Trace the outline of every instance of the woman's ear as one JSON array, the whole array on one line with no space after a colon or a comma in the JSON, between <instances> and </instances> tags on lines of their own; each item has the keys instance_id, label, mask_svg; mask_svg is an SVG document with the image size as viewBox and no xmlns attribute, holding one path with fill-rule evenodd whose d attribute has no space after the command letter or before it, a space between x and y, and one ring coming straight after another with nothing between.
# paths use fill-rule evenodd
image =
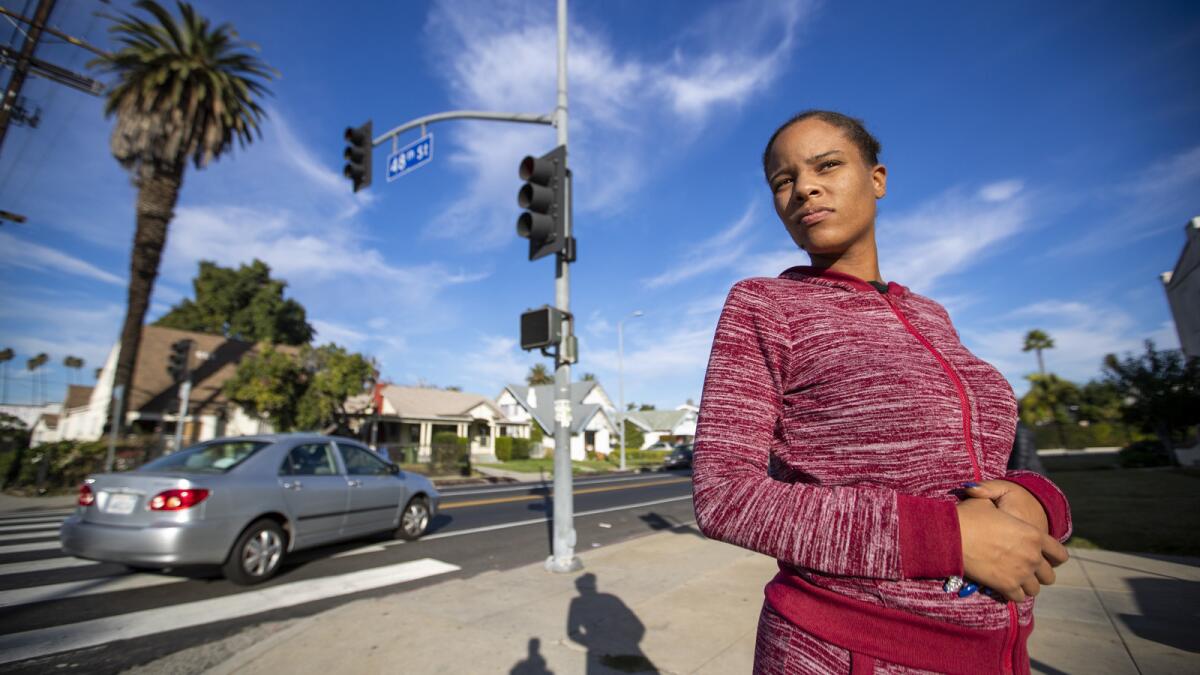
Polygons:
<instances>
[{"instance_id":1,"label":"woman's ear","mask_svg":"<svg viewBox=\"0 0 1200 675\"><path fill-rule=\"evenodd\" d=\"M886 194L887 172L887 167L881 164L876 164L871 171L871 177L874 188L874 192L877 199L883 198Z\"/></svg>"}]
</instances>

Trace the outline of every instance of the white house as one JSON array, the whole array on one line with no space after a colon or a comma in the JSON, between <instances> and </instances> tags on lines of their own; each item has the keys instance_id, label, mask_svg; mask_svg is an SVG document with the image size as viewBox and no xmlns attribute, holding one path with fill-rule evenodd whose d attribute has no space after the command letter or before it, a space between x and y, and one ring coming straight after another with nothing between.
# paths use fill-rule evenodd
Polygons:
<instances>
[{"instance_id":1,"label":"white house","mask_svg":"<svg viewBox=\"0 0 1200 675\"><path fill-rule=\"evenodd\" d=\"M617 440L616 410L607 394L599 383L591 381L571 383L570 425L571 457L574 461L585 459L589 450L606 455ZM552 450L554 446L553 434L555 421L554 385L527 386L510 384L497 396L496 402L502 412L511 419L526 421L539 426L543 432L542 450Z\"/></svg>"},{"instance_id":2,"label":"white house","mask_svg":"<svg viewBox=\"0 0 1200 675\"><path fill-rule=\"evenodd\" d=\"M529 437L529 420L510 419L493 401L482 395L464 392L422 387L408 387L382 383L375 388L373 404L363 396L351 400L346 407L358 413L358 435L370 439L396 461L428 461L431 456L433 435L442 432L450 432L469 439L472 460L495 461L495 437L500 436ZM373 432L370 425L377 425Z\"/></svg>"},{"instance_id":3,"label":"white house","mask_svg":"<svg viewBox=\"0 0 1200 675\"><path fill-rule=\"evenodd\" d=\"M694 439L698 408L690 404L684 404L673 410L628 411L624 414L629 423L638 427L643 433L644 439L643 449L661 441L674 444L690 442Z\"/></svg>"}]
</instances>

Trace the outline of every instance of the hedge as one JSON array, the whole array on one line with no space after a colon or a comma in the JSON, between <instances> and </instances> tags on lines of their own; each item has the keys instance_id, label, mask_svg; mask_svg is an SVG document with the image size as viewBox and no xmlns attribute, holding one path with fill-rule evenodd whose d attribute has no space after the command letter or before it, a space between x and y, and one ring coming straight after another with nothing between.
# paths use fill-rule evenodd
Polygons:
<instances>
[{"instance_id":1,"label":"hedge","mask_svg":"<svg viewBox=\"0 0 1200 675\"><path fill-rule=\"evenodd\" d=\"M449 474L462 472L464 476L469 474L470 466L469 439L458 436L452 432L439 432L433 435L431 451L431 469L434 474Z\"/></svg>"},{"instance_id":2,"label":"hedge","mask_svg":"<svg viewBox=\"0 0 1200 675\"><path fill-rule=\"evenodd\" d=\"M533 443L530 439L519 438L508 436L500 436L495 439L495 453L498 461L505 462L515 460L522 460L530 458L530 453Z\"/></svg>"}]
</instances>

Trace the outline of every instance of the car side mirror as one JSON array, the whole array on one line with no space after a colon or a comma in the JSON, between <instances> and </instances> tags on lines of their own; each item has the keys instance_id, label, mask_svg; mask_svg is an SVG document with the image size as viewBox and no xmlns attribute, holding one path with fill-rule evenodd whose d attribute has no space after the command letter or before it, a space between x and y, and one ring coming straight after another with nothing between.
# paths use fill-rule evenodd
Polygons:
<instances>
[{"instance_id":1,"label":"car side mirror","mask_svg":"<svg viewBox=\"0 0 1200 675\"><path fill-rule=\"evenodd\" d=\"M401 470L399 466L395 464L389 464L388 467L389 473L393 475L397 475L401 473Z\"/></svg>"}]
</instances>

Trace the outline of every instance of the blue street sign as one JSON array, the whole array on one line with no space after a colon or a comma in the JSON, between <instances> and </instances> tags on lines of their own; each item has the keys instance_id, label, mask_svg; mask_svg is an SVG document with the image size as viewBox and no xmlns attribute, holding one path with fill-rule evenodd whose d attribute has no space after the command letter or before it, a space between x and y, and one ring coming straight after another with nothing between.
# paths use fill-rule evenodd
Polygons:
<instances>
[{"instance_id":1,"label":"blue street sign","mask_svg":"<svg viewBox=\"0 0 1200 675\"><path fill-rule=\"evenodd\" d=\"M387 181L390 182L426 164L432 158L433 150L433 134L428 134L389 155L387 165Z\"/></svg>"}]
</instances>

